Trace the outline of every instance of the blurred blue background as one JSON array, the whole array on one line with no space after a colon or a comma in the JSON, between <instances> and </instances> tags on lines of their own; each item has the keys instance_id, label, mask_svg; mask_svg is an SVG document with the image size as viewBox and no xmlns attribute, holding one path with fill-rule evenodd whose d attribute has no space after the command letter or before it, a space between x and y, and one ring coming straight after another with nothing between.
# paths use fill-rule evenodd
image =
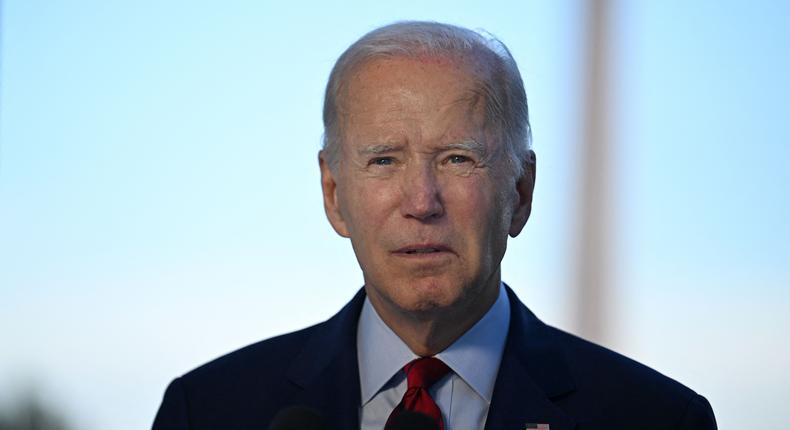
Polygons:
<instances>
[{"instance_id":1,"label":"blurred blue background","mask_svg":"<svg viewBox=\"0 0 790 430\"><path fill-rule=\"evenodd\" d=\"M35 397L76 430L148 428L170 379L212 358L249 343L324 320L342 306L363 283L349 243L335 235L323 215L316 155L320 145L323 88L334 60L352 41L373 28L400 19L428 19L488 30L508 45L521 68L529 99L539 168L533 215L524 233L509 245L502 276L543 320L574 332L573 284L578 214L588 6L594 3L571 1L337 3L234 1L16 1L3 1L0 34L0 409L11 415L23 397ZM790 5L781 1L639 2L612 2L609 26L613 143L612 186L612 331L603 343L687 384L711 400L721 428L783 428L790 419L790 343L790 172L790 107Z\"/></svg>"}]
</instances>

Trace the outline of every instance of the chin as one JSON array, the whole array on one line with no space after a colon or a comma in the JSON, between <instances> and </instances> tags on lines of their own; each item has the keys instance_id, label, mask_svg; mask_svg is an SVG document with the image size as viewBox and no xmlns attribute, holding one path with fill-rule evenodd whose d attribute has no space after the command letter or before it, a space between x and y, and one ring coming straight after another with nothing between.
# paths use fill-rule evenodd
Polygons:
<instances>
[{"instance_id":1,"label":"chin","mask_svg":"<svg viewBox=\"0 0 790 430\"><path fill-rule=\"evenodd\" d=\"M432 279L420 279L404 283L403 286L404 290L398 291L396 293L398 297L393 297L395 304L404 311L419 314L430 314L439 311L453 308L460 302L462 297L460 283L446 280L430 278Z\"/></svg>"}]
</instances>

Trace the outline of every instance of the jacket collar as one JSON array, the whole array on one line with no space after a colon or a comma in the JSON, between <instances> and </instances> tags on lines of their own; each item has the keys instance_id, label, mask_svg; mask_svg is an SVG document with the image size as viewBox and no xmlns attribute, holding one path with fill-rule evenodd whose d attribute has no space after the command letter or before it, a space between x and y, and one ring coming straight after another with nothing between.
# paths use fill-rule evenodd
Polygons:
<instances>
[{"instance_id":1,"label":"jacket collar","mask_svg":"<svg viewBox=\"0 0 790 430\"><path fill-rule=\"evenodd\" d=\"M510 288L506 286L511 312L509 331L486 422L486 429L523 429L526 423L549 423L552 430L571 430L576 424L551 400L573 391L575 387L564 354L553 333L553 328L547 326L525 307ZM360 387L356 347L357 323L365 297L364 289L360 289L353 299L334 316L318 326L288 370L287 378L298 388L290 399L290 403L308 406L316 409L325 417L329 428L359 428Z\"/></svg>"},{"instance_id":2,"label":"jacket collar","mask_svg":"<svg viewBox=\"0 0 790 430\"><path fill-rule=\"evenodd\" d=\"M346 429L359 428L360 385L356 349L356 336L358 319L365 297L364 289L360 289L353 299L335 315L324 323L319 325L305 344L300 354L296 356L286 375L289 381L298 388L289 400L290 404L304 405L316 409L326 419L327 429Z\"/></svg>"},{"instance_id":3,"label":"jacket collar","mask_svg":"<svg viewBox=\"0 0 790 430\"><path fill-rule=\"evenodd\" d=\"M575 385L567 365L565 356L553 333L554 329L545 325L519 300L511 289L506 286L511 305L511 317L508 337L499 370L493 396L486 423L486 429L511 429L524 428L526 423L542 423L549 424L552 430L569 430L575 428L575 422L556 405L553 400L574 390Z\"/></svg>"}]
</instances>

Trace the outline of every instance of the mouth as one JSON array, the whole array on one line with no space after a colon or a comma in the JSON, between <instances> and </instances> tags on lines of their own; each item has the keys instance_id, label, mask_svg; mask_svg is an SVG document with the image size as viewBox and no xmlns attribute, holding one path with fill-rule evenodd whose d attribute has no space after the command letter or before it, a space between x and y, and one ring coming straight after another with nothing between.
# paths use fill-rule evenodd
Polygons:
<instances>
[{"instance_id":1,"label":"mouth","mask_svg":"<svg viewBox=\"0 0 790 430\"><path fill-rule=\"evenodd\" d=\"M395 254L403 256L415 256L413 257L429 256L452 252L450 248L444 245L436 244L416 244L414 245L408 245L400 248L394 251Z\"/></svg>"}]
</instances>

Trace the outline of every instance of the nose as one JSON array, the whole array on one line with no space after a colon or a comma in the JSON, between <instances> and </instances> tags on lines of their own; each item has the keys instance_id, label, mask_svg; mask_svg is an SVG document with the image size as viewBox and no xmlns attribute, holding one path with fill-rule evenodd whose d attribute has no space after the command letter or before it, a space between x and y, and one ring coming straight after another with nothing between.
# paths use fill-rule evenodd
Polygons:
<instances>
[{"instance_id":1,"label":"nose","mask_svg":"<svg viewBox=\"0 0 790 430\"><path fill-rule=\"evenodd\" d=\"M416 166L412 169L408 169L404 173L402 184L402 193L401 212L404 217L416 219L422 221L428 221L439 218L444 214L444 206L442 201L441 188L434 171L430 166Z\"/></svg>"}]
</instances>

